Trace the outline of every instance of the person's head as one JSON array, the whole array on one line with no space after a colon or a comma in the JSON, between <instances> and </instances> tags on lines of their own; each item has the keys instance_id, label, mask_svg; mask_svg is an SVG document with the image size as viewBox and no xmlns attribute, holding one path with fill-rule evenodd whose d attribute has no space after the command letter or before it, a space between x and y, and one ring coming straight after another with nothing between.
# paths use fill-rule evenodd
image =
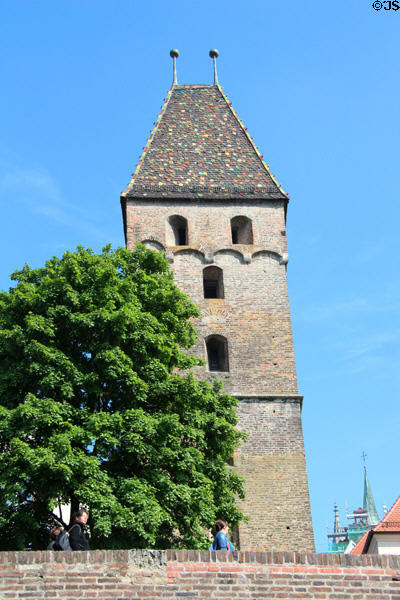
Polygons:
<instances>
[{"instance_id":1,"label":"person's head","mask_svg":"<svg viewBox=\"0 0 400 600\"><path fill-rule=\"evenodd\" d=\"M71 521L74 522L80 523L84 526L87 522L88 518L88 514L87 510L83 509L80 509L72 514Z\"/></svg>"},{"instance_id":2,"label":"person's head","mask_svg":"<svg viewBox=\"0 0 400 600\"><path fill-rule=\"evenodd\" d=\"M215 525L215 529L218 534L219 531L223 531L223 533L227 534L229 529L228 524L225 520L218 520Z\"/></svg>"},{"instance_id":3,"label":"person's head","mask_svg":"<svg viewBox=\"0 0 400 600\"><path fill-rule=\"evenodd\" d=\"M51 528L50 534L51 540L56 540L56 539L63 529L62 527L56 527L52 529Z\"/></svg>"}]
</instances>

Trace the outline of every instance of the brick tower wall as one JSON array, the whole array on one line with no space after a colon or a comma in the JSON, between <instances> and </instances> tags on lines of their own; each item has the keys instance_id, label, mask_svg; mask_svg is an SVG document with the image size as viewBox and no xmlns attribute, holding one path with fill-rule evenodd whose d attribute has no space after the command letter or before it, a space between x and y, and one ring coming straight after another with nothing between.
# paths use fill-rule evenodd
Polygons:
<instances>
[{"instance_id":1,"label":"brick tower wall","mask_svg":"<svg viewBox=\"0 0 400 600\"><path fill-rule=\"evenodd\" d=\"M308 550L314 549L301 422L301 403L298 394L286 278L287 252L284 207L283 202L259 201L206 201L128 200L126 221L127 247L131 249L139 242L165 252L175 273L175 281L200 309L201 317L194 322L201 338L191 351L206 360L205 337L214 334L223 336L228 340L229 372L209 372L207 366L197 368L199 376L209 379L216 377L224 380L225 390L242 400L238 411L239 427L249 434L248 442L237 451L234 460L236 470L245 477L246 499L242 507L250 522L241 526L239 537L241 548ZM203 269L211 264L223 270L224 299L205 299L203 291ZM231 217L244 216L252 220L253 244L231 244ZM188 221L188 246L170 246L167 218L178 214Z\"/></svg>"},{"instance_id":2,"label":"brick tower wall","mask_svg":"<svg viewBox=\"0 0 400 600\"><path fill-rule=\"evenodd\" d=\"M248 442L235 453L234 464L236 471L246 479L246 499L241 507L245 513L251 516L250 523L240 527L239 540L241 549L295 550L313 551L314 548L301 420L301 398L291 396L278 398L242 398L238 410L239 427L248 433Z\"/></svg>"}]
</instances>

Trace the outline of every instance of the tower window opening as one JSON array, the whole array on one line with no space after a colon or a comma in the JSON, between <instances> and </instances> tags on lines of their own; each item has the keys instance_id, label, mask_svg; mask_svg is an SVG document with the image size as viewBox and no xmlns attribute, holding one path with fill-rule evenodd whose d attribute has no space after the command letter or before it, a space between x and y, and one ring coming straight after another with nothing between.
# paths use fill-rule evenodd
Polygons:
<instances>
[{"instance_id":1,"label":"tower window opening","mask_svg":"<svg viewBox=\"0 0 400 600\"><path fill-rule=\"evenodd\" d=\"M167 237L167 245L172 246L183 246L188 245L188 226L187 221L184 217L177 215L173 215L168 218Z\"/></svg>"},{"instance_id":2,"label":"tower window opening","mask_svg":"<svg viewBox=\"0 0 400 600\"><path fill-rule=\"evenodd\" d=\"M177 245L186 245L186 229L181 227L177 229L177 235L178 241Z\"/></svg>"},{"instance_id":3,"label":"tower window opening","mask_svg":"<svg viewBox=\"0 0 400 600\"><path fill-rule=\"evenodd\" d=\"M204 280L204 297L207 298L218 298L217 289L218 283L217 281L209 280Z\"/></svg>"},{"instance_id":4,"label":"tower window opening","mask_svg":"<svg viewBox=\"0 0 400 600\"><path fill-rule=\"evenodd\" d=\"M204 298L224 298L223 273L221 268L213 266L209 266L211 267L206 267L203 271L203 278Z\"/></svg>"},{"instance_id":5,"label":"tower window opening","mask_svg":"<svg viewBox=\"0 0 400 600\"><path fill-rule=\"evenodd\" d=\"M231 219L231 226L232 244L253 244L253 238L252 221L248 218L244 216L237 216Z\"/></svg>"},{"instance_id":6,"label":"tower window opening","mask_svg":"<svg viewBox=\"0 0 400 600\"><path fill-rule=\"evenodd\" d=\"M210 348L209 351L209 366L210 370L214 371L218 371L220 370L219 366L220 362L219 359L218 350L215 348Z\"/></svg>"},{"instance_id":7,"label":"tower window opening","mask_svg":"<svg viewBox=\"0 0 400 600\"><path fill-rule=\"evenodd\" d=\"M207 354L209 371L229 371L228 355L227 342L226 338L219 336L210 336L206 341Z\"/></svg>"}]
</instances>

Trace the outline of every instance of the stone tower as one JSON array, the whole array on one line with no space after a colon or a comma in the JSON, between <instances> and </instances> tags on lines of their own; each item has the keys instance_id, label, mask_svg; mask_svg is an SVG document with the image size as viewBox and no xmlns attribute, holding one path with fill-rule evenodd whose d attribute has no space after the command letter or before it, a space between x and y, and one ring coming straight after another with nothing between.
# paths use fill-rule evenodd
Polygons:
<instances>
[{"instance_id":1,"label":"stone tower","mask_svg":"<svg viewBox=\"0 0 400 600\"><path fill-rule=\"evenodd\" d=\"M131 250L139 242L165 253L175 273L176 284L200 307L201 317L195 324L202 338L193 350L206 361L206 366L198 369L201 377L223 379L226 390L239 399L238 418L240 427L248 433L248 442L237 451L233 460L235 469L245 477L246 499L242 507L251 520L237 532L240 549L291 550L314 550L313 537L301 421L302 396L298 395L286 277L287 254L286 231L286 214L288 198L276 181L218 83L215 62L217 51L209 52L214 61L214 85L178 85L175 67L176 51L170 51L174 61L173 83L129 186L121 197L126 243Z\"/></svg>"}]
</instances>

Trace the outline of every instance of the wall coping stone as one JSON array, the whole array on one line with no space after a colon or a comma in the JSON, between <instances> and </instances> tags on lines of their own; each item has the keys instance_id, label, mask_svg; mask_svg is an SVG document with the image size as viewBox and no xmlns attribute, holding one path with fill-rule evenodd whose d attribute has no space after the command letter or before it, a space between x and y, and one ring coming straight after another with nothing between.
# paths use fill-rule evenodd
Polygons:
<instances>
[{"instance_id":1,"label":"wall coping stone","mask_svg":"<svg viewBox=\"0 0 400 600\"><path fill-rule=\"evenodd\" d=\"M377 555L321 554L282 551L278 552L244 551L232 552L220 551L216 552L193 550L160 550L132 549L130 550L103 550L58 552L52 551L16 551L0 552L0 565L22 565L47 563L92 564L124 564L141 567L155 566L154 567L164 566L171 562L178 563L223 563L281 565L311 565L317 567L353 567L400 570L400 556L394 555Z\"/></svg>"}]
</instances>

